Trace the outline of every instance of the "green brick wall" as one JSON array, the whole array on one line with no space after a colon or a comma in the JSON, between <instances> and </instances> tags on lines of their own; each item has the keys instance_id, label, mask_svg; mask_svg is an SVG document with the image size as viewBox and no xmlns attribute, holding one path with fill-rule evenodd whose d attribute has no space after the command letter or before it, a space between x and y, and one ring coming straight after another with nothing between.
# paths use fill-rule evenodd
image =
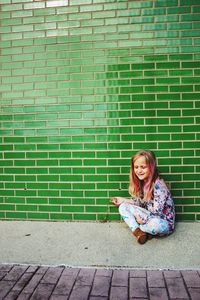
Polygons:
<instances>
[{"instance_id":1,"label":"green brick wall","mask_svg":"<svg viewBox=\"0 0 200 300\"><path fill-rule=\"evenodd\" d=\"M0 219L59 220L119 220L117 209L110 204L109 199L113 196L127 196L130 158L135 151L145 148L155 151L161 173L172 189L176 206L177 220L200 220L200 46L200 2L196 0L152 0L148 1L86 0L52 0L44 1L22 0L0 0L1 6L0 16L1 24L1 83L0 170L1 174L0 191Z\"/></svg>"}]
</instances>

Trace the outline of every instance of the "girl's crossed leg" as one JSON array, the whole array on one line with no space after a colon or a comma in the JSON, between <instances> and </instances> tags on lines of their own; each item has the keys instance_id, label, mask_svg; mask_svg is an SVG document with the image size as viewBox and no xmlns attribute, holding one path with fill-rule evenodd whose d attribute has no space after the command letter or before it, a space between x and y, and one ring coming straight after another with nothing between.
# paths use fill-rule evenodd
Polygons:
<instances>
[{"instance_id":1,"label":"girl's crossed leg","mask_svg":"<svg viewBox=\"0 0 200 300\"><path fill-rule=\"evenodd\" d=\"M138 206L136 206L132 204L124 202L119 207L119 212L123 219L129 227L133 233L135 229L139 228L144 232L148 233L152 235L165 235L169 233L169 229L167 221L158 217L151 216L149 211L145 209Z\"/></svg>"}]
</instances>

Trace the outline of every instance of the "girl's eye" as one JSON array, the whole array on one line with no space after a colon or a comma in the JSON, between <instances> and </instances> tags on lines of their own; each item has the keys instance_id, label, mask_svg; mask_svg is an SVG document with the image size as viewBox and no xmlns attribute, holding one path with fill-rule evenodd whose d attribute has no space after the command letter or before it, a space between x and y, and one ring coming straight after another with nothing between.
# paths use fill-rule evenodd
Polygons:
<instances>
[{"instance_id":1,"label":"girl's eye","mask_svg":"<svg viewBox=\"0 0 200 300\"><path fill-rule=\"evenodd\" d=\"M140 168L144 169L148 168L146 167L148 166L142 166L141 165ZM139 166L136 166L135 165L134 169L138 169L139 168Z\"/></svg>"}]
</instances>

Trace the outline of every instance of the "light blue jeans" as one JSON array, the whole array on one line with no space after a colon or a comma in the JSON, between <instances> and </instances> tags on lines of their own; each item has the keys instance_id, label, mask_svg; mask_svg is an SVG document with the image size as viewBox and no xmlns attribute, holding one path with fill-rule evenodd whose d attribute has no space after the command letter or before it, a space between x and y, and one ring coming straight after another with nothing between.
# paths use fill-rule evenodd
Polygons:
<instances>
[{"instance_id":1,"label":"light blue jeans","mask_svg":"<svg viewBox=\"0 0 200 300\"><path fill-rule=\"evenodd\" d=\"M157 216L151 216L149 211L145 209L135 205L129 203L123 202L119 207L119 212L122 218L133 232L138 227L144 232L146 232L153 235L164 235L169 234L169 229L168 222L165 220ZM136 221L138 217L142 219L144 223L145 224L140 224Z\"/></svg>"}]
</instances>

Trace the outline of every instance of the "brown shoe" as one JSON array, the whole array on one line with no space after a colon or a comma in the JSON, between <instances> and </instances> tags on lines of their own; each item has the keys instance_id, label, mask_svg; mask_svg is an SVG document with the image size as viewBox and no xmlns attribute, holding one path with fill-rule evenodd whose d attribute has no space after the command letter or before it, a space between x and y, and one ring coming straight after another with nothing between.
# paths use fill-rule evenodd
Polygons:
<instances>
[{"instance_id":1,"label":"brown shoe","mask_svg":"<svg viewBox=\"0 0 200 300\"><path fill-rule=\"evenodd\" d=\"M155 236L153 235L148 233L147 235L148 239L149 240L150 240Z\"/></svg>"},{"instance_id":2,"label":"brown shoe","mask_svg":"<svg viewBox=\"0 0 200 300\"><path fill-rule=\"evenodd\" d=\"M136 228L134 232L133 230L133 235L136 236L137 240L139 244L144 244L147 240L148 237L146 232L143 232L140 228Z\"/></svg>"}]
</instances>

